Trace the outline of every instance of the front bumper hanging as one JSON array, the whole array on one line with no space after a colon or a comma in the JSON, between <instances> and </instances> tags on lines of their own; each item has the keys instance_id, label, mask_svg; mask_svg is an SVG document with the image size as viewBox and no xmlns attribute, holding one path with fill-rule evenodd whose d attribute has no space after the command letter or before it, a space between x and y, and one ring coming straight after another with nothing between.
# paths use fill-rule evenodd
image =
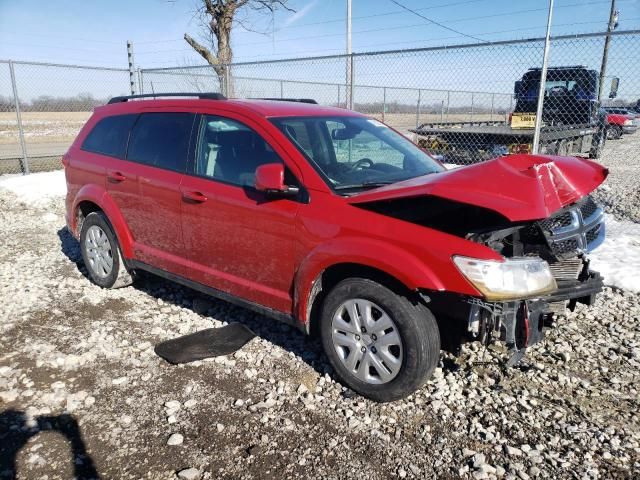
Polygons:
<instances>
[{"instance_id":1,"label":"front bumper hanging","mask_svg":"<svg viewBox=\"0 0 640 480\"><path fill-rule=\"evenodd\" d=\"M474 340L478 340L487 345L497 340L503 341L509 349L511 354L505 366L512 366L518 363L523 356L526 348L535 344L543 339L545 329L553 326L557 308L551 308L558 305L566 306L573 311L577 302L589 305L594 303L596 295L603 290L603 280L599 273L586 269L580 279L558 282L558 289L552 293L536 299L527 299L505 302L486 302L477 298L468 298L467 302L471 304L468 321L468 332Z\"/></svg>"}]
</instances>

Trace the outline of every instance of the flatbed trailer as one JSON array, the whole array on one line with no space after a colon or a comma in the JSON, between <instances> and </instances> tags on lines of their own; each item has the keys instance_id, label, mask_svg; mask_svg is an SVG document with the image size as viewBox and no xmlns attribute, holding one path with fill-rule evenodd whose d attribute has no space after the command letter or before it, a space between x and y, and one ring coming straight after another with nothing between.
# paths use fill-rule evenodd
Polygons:
<instances>
[{"instance_id":1,"label":"flatbed trailer","mask_svg":"<svg viewBox=\"0 0 640 480\"><path fill-rule=\"evenodd\" d=\"M514 128L504 121L492 121L470 122L427 122L410 131L416 136L415 141L422 147L435 154L441 155L447 163L467 164L483 161L503 155L518 153L531 153L534 134L534 128ZM606 137L604 130L597 126L586 124L579 125L542 126L540 137L540 153L559 155L586 155L590 158L598 158Z\"/></svg>"}]
</instances>

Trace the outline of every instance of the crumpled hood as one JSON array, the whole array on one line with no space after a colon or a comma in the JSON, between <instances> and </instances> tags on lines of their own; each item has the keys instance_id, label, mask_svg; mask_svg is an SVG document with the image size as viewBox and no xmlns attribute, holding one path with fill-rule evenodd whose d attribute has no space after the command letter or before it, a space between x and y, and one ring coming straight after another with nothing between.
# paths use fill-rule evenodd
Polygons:
<instances>
[{"instance_id":1,"label":"crumpled hood","mask_svg":"<svg viewBox=\"0 0 640 480\"><path fill-rule=\"evenodd\" d=\"M536 220L546 218L556 211L577 201L592 191L604 181L608 174L608 170L595 162L580 158L522 154L501 157L481 163L440 173L423 176L368 191L348 198L348 203L357 204L393 199L430 195L487 208L497 212L512 221Z\"/></svg>"}]
</instances>

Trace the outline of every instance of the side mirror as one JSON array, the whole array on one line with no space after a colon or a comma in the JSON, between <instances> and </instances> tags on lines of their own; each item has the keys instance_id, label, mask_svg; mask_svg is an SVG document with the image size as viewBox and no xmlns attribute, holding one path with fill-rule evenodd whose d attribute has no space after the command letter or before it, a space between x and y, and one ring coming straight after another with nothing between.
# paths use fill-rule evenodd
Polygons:
<instances>
[{"instance_id":1,"label":"side mirror","mask_svg":"<svg viewBox=\"0 0 640 480\"><path fill-rule=\"evenodd\" d=\"M333 140L341 141L354 139L353 138L362 130L358 130L354 128L337 128L331 131L331 136Z\"/></svg>"},{"instance_id":2,"label":"side mirror","mask_svg":"<svg viewBox=\"0 0 640 480\"><path fill-rule=\"evenodd\" d=\"M270 163L258 166L255 172L255 186L256 190L272 195L283 195L287 196L292 195L296 195L300 190L296 187L288 186L284 184L284 165L277 163Z\"/></svg>"},{"instance_id":3,"label":"side mirror","mask_svg":"<svg viewBox=\"0 0 640 480\"><path fill-rule=\"evenodd\" d=\"M514 96L516 96L517 97L522 95L523 94L522 89L523 91L523 82L520 80L519 80L515 82L514 87Z\"/></svg>"},{"instance_id":4,"label":"side mirror","mask_svg":"<svg viewBox=\"0 0 640 480\"><path fill-rule=\"evenodd\" d=\"M610 99L616 98L619 86L619 77L615 77L611 79L611 84L609 96Z\"/></svg>"}]
</instances>

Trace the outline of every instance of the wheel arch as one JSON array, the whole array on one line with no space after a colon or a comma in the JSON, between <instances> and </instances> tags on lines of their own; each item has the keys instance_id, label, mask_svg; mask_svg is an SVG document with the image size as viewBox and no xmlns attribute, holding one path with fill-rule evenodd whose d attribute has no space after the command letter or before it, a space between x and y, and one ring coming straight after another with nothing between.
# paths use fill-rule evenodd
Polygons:
<instances>
[{"instance_id":1,"label":"wheel arch","mask_svg":"<svg viewBox=\"0 0 640 480\"><path fill-rule=\"evenodd\" d=\"M86 216L93 212L100 211L104 213L115 234L124 258L133 258L133 238L120 211L112 197L102 188L96 185L86 185L79 191L74 200L73 213L71 220L71 224L72 234L77 238L79 238L82 222Z\"/></svg>"},{"instance_id":2,"label":"wheel arch","mask_svg":"<svg viewBox=\"0 0 640 480\"><path fill-rule=\"evenodd\" d=\"M321 272L315 280L307 302L307 317L305 320L305 328L306 332L314 336L317 334L318 319L320 314L320 310L325 297L335 286L343 280L350 278L362 278L374 281L399 294L406 295L418 302L420 298L416 290L412 290L396 277L383 270L361 263L338 263L330 266Z\"/></svg>"},{"instance_id":3,"label":"wheel arch","mask_svg":"<svg viewBox=\"0 0 640 480\"><path fill-rule=\"evenodd\" d=\"M312 253L302 262L295 279L294 298L294 313L306 333L314 333L314 320L317 316L318 308L327 292L341 280L351 277L359 277L368 278L383 284L392 290L404 293L414 293L419 300L418 288L433 290L444 290L444 284L423 261L406 251L383 242L349 240L335 243L324 244Z\"/></svg>"}]
</instances>

